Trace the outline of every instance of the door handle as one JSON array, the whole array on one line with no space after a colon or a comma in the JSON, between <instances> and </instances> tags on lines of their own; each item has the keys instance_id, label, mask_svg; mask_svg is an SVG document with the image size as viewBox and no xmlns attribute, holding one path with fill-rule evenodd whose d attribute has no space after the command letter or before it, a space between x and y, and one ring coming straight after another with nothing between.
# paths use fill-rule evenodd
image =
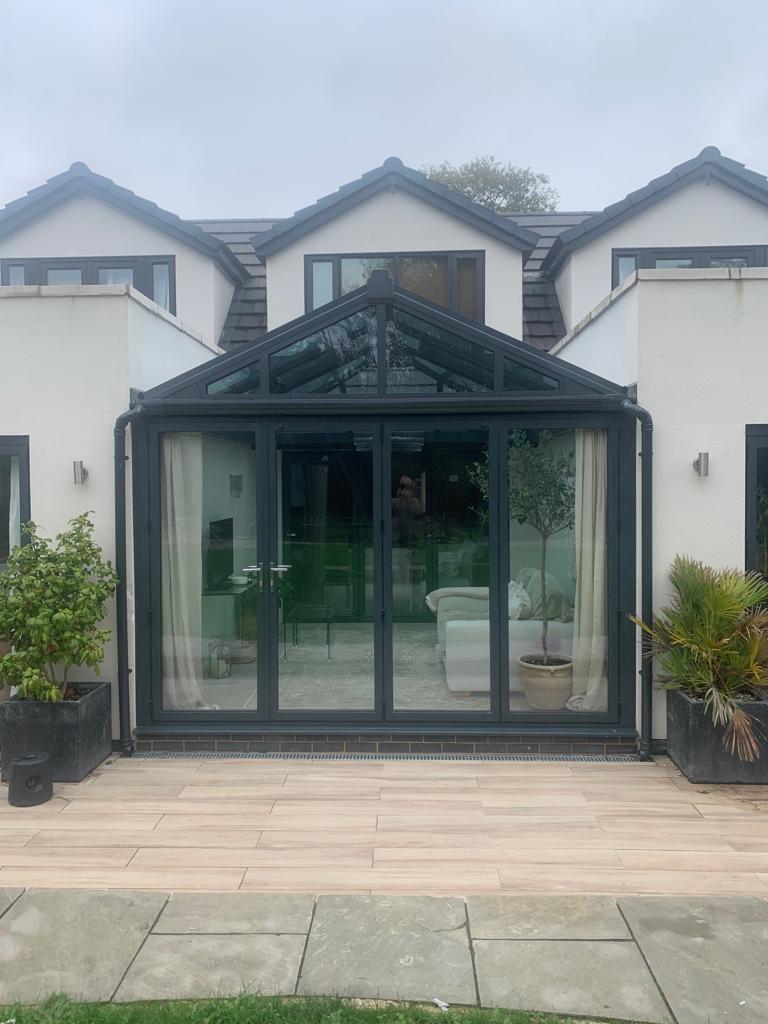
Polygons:
<instances>
[{"instance_id":1,"label":"door handle","mask_svg":"<svg viewBox=\"0 0 768 1024\"><path fill-rule=\"evenodd\" d=\"M243 567L242 571L244 575L256 577L257 590L264 590L263 564L254 565L256 564Z\"/></svg>"},{"instance_id":2,"label":"door handle","mask_svg":"<svg viewBox=\"0 0 768 1024\"><path fill-rule=\"evenodd\" d=\"M285 564L273 565L275 564L270 563L269 571L270 573L270 589L272 592L276 591L282 574L287 572L291 569L291 565Z\"/></svg>"}]
</instances>

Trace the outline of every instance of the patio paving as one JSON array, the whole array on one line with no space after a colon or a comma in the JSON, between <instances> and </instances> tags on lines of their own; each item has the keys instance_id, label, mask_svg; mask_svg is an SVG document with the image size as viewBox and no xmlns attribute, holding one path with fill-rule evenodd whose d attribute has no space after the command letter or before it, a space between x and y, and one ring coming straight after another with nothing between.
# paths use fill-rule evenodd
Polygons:
<instances>
[{"instance_id":1,"label":"patio paving","mask_svg":"<svg viewBox=\"0 0 768 1024\"><path fill-rule=\"evenodd\" d=\"M482 896L445 898L426 896L298 896L32 889L1 893L6 909L0 913L0 1003L38 1000L55 991L87 1001L191 998L252 992L431 1001L437 997L453 1005L490 1006L669 1024L762 1024L768 1017L768 902L767 898Z\"/></svg>"},{"instance_id":2,"label":"patio paving","mask_svg":"<svg viewBox=\"0 0 768 1024\"><path fill-rule=\"evenodd\" d=\"M425 894L455 896L504 893L531 894L768 895L768 801L765 787L691 786L666 758L650 763L358 760L210 759L111 759L82 783L57 785L53 801L36 808L11 808L0 793L0 888L35 887L308 894Z\"/></svg>"}]
</instances>

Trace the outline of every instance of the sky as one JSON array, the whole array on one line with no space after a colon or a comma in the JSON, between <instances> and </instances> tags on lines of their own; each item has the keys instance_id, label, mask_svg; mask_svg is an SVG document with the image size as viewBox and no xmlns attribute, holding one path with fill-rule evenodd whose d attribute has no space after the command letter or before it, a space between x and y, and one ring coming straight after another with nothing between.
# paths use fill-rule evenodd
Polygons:
<instances>
[{"instance_id":1,"label":"sky","mask_svg":"<svg viewBox=\"0 0 768 1024\"><path fill-rule=\"evenodd\" d=\"M644 0L636 5L609 0L386 0L119 0L0 0L0 205L10 201L77 161L187 218L286 216L396 154L414 168L446 160L457 163L485 154L548 174L560 195L560 209L600 209L711 144L751 168L768 174L768 3L751 0Z\"/></svg>"}]
</instances>

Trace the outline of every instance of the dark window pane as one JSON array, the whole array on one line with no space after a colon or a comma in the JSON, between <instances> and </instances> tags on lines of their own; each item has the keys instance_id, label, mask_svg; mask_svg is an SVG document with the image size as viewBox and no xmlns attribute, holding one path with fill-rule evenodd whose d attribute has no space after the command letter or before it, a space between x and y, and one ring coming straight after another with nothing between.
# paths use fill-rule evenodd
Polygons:
<instances>
[{"instance_id":1,"label":"dark window pane","mask_svg":"<svg viewBox=\"0 0 768 1024\"><path fill-rule=\"evenodd\" d=\"M756 565L749 568L754 568L765 576L768 576L768 447L762 446L757 449L755 491L751 499L755 502L755 514L756 534L755 541Z\"/></svg>"},{"instance_id":2,"label":"dark window pane","mask_svg":"<svg viewBox=\"0 0 768 1024\"><path fill-rule=\"evenodd\" d=\"M376 335L376 311L369 307L290 345L269 356L270 392L275 393L338 394L375 392L377 388Z\"/></svg>"},{"instance_id":3,"label":"dark window pane","mask_svg":"<svg viewBox=\"0 0 768 1024\"><path fill-rule=\"evenodd\" d=\"M21 265L12 265L8 267L8 284L11 286L22 286L26 284L25 266Z\"/></svg>"},{"instance_id":4,"label":"dark window pane","mask_svg":"<svg viewBox=\"0 0 768 1024\"><path fill-rule=\"evenodd\" d=\"M389 393L414 394L480 392L494 390L494 354L491 350L395 308L388 318L386 336L386 388Z\"/></svg>"},{"instance_id":5,"label":"dark window pane","mask_svg":"<svg viewBox=\"0 0 768 1024\"><path fill-rule=\"evenodd\" d=\"M164 309L170 310L170 265L167 263L157 263L153 265L153 300Z\"/></svg>"},{"instance_id":6,"label":"dark window pane","mask_svg":"<svg viewBox=\"0 0 768 1024\"><path fill-rule=\"evenodd\" d=\"M669 257L665 258L659 258L655 259L655 269L661 269L689 268L694 266L693 258L687 257Z\"/></svg>"},{"instance_id":7,"label":"dark window pane","mask_svg":"<svg viewBox=\"0 0 768 1024\"><path fill-rule=\"evenodd\" d=\"M713 256L706 259L706 266L713 268L740 268L749 266L747 257L743 256Z\"/></svg>"},{"instance_id":8,"label":"dark window pane","mask_svg":"<svg viewBox=\"0 0 768 1024\"><path fill-rule=\"evenodd\" d=\"M331 261L313 261L312 268L312 310L333 301L333 265Z\"/></svg>"},{"instance_id":9,"label":"dark window pane","mask_svg":"<svg viewBox=\"0 0 768 1024\"><path fill-rule=\"evenodd\" d=\"M99 268L98 273L98 283L101 285L133 285L133 270L130 268Z\"/></svg>"},{"instance_id":10,"label":"dark window pane","mask_svg":"<svg viewBox=\"0 0 768 1024\"><path fill-rule=\"evenodd\" d=\"M471 318L477 318L478 308L477 260L471 257L457 259L457 309L459 313Z\"/></svg>"},{"instance_id":11,"label":"dark window pane","mask_svg":"<svg viewBox=\"0 0 768 1024\"><path fill-rule=\"evenodd\" d=\"M550 392L558 390L559 384L556 379L509 358L505 357L503 365L503 385L505 391L543 392Z\"/></svg>"},{"instance_id":12,"label":"dark window pane","mask_svg":"<svg viewBox=\"0 0 768 1024\"><path fill-rule=\"evenodd\" d=\"M206 389L208 394L226 394L230 395L257 394L260 389L260 375L258 363L252 363L208 384Z\"/></svg>"},{"instance_id":13,"label":"dark window pane","mask_svg":"<svg viewBox=\"0 0 768 1024\"><path fill-rule=\"evenodd\" d=\"M620 255L618 258L618 279L617 284L620 284L623 280L637 269L637 257L634 255Z\"/></svg>"},{"instance_id":14,"label":"dark window pane","mask_svg":"<svg viewBox=\"0 0 768 1024\"><path fill-rule=\"evenodd\" d=\"M341 294L344 295L365 285L371 273L377 269L385 269L394 277L394 259L390 257L354 257L354 258L341 258Z\"/></svg>"},{"instance_id":15,"label":"dark window pane","mask_svg":"<svg viewBox=\"0 0 768 1024\"><path fill-rule=\"evenodd\" d=\"M82 282L82 272L80 268L54 268L46 270L46 283L49 285L80 285Z\"/></svg>"},{"instance_id":16,"label":"dark window pane","mask_svg":"<svg viewBox=\"0 0 768 1024\"><path fill-rule=\"evenodd\" d=\"M420 256L402 256L399 261L398 282L399 286L444 307L449 307L449 281L448 258L443 256L428 257Z\"/></svg>"}]
</instances>

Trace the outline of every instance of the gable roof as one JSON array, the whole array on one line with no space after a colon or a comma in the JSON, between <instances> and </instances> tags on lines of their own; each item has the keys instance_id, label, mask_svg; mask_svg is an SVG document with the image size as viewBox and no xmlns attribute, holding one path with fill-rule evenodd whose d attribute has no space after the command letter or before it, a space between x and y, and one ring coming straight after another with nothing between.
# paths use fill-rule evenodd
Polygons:
<instances>
[{"instance_id":1,"label":"gable roof","mask_svg":"<svg viewBox=\"0 0 768 1024\"><path fill-rule=\"evenodd\" d=\"M723 156L716 146L707 146L695 157L678 165L641 188L628 194L625 198L586 218L583 222L559 235L554 241L541 266L542 271L549 275L556 273L569 253L696 180L716 180L763 205L768 205L768 179L764 176L747 169L744 164Z\"/></svg>"},{"instance_id":2,"label":"gable roof","mask_svg":"<svg viewBox=\"0 0 768 1024\"><path fill-rule=\"evenodd\" d=\"M254 236L253 244L256 255L262 260L330 220L383 191L399 188L519 250L526 255L536 246L537 235L518 225L511 219L495 213L473 202L460 193L428 178L422 173L406 166L398 157L388 157L381 166L367 172L360 177L275 225L271 231Z\"/></svg>"},{"instance_id":3,"label":"gable roof","mask_svg":"<svg viewBox=\"0 0 768 1024\"><path fill-rule=\"evenodd\" d=\"M22 197L9 203L0 210L0 237L7 235L70 197L86 195L100 199L143 221L214 259L234 282L244 281L246 276L241 264L225 243L212 234L122 187L110 179L94 172L83 162L75 162L66 171L51 178Z\"/></svg>"}]
</instances>

